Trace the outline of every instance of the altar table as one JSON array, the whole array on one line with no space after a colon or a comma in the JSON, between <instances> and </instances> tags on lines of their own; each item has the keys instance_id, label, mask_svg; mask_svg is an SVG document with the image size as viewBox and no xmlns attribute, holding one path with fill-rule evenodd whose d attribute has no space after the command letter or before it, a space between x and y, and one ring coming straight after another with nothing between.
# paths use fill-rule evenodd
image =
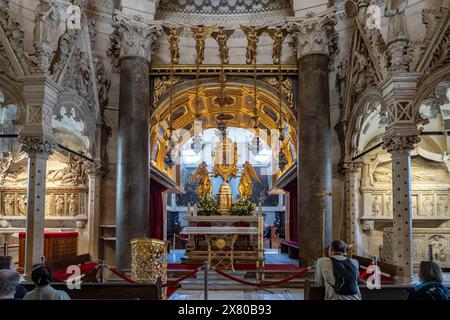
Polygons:
<instances>
[{"instance_id":1,"label":"altar table","mask_svg":"<svg viewBox=\"0 0 450 320\"><path fill-rule=\"evenodd\" d=\"M262 236L256 227L234 227L224 226L222 227L218 226L216 227L213 226L209 227L184 227L180 234L189 235L204 235L208 248L208 262L210 266L214 268L220 266L226 269L232 269L234 272L234 245L239 235L255 235Z\"/></svg>"}]
</instances>

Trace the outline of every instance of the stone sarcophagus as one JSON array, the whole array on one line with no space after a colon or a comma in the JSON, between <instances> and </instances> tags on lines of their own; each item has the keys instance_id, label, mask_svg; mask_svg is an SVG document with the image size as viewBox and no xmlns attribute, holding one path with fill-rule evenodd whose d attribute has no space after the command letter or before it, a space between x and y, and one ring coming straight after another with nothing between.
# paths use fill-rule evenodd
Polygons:
<instances>
[{"instance_id":1,"label":"stone sarcophagus","mask_svg":"<svg viewBox=\"0 0 450 320\"><path fill-rule=\"evenodd\" d=\"M443 267L450 267L450 228L413 228L413 255L414 267L418 267L420 262L424 260L429 260L430 249L434 261L438 262ZM383 262L393 263L393 232L392 228L385 228L383 236L383 244L380 249L380 257Z\"/></svg>"}]
</instances>

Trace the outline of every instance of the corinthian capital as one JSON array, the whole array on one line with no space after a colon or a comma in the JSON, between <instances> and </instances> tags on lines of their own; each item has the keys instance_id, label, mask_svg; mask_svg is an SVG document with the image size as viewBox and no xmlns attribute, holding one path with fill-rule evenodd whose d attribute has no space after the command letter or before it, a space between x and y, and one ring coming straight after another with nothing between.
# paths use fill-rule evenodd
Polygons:
<instances>
[{"instance_id":1,"label":"corinthian capital","mask_svg":"<svg viewBox=\"0 0 450 320\"><path fill-rule=\"evenodd\" d=\"M35 154L40 154L45 157L47 157L52 154L55 144L51 137L46 138L41 136L23 136L19 138L19 139L22 144L22 151L26 152L28 155Z\"/></svg>"},{"instance_id":2,"label":"corinthian capital","mask_svg":"<svg viewBox=\"0 0 450 320\"><path fill-rule=\"evenodd\" d=\"M382 148L386 150L391 153L396 151L399 152L408 152L414 149L415 144L421 141L419 135L421 130L416 127L410 126L412 127L392 127L387 130L382 139Z\"/></svg>"},{"instance_id":3,"label":"corinthian capital","mask_svg":"<svg viewBox=\"0 0 450 320\"><path fill-rule=\"evenodd\" d=\"M118 10L113 11L112 24L114 30L110 37L110 47L108 51L108 55L112 60L113 67L118 67L120 59L126 57L142 57L150 63L152 54L155 49L156 40L162 33L162 27L156 24L152 25L145 22L141 16L137 15L131 18L124 14Z\"/></svg>"},{"instance_id":4,"label":"corinthian capital","mask_svg":"<svg viewBox=\"0 0 450 320\"><path fill-rule=\"evenodd\" d=\"M311 54L321 54L329 56L333 53L336 43L336 34L334 30L335 20L335 8L333 7L324 12L317 14L312 12L308 12L305 17L299 18L288 18L287 27L288 32L290 32L294 41L291 44L297 54L298 59Z\"/></svg>"}]
</instances>

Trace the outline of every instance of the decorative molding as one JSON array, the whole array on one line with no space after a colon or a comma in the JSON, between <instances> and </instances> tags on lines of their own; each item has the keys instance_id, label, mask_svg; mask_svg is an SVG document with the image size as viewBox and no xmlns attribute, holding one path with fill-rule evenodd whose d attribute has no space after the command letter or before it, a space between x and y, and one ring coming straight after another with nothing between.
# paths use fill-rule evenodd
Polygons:
<instances>
[{"instance_id":1,"label":"decorative molding","mask_svg":"<svg viewBox=\"0 0 450 320\"><path fill-rule=\"evenodd\" d=\"M156 49L155 45L157 39L162 33L162 26L155 24L151 25L145 22L141 16L137 15L132 18L128 17L118 10L114 10L112 20L113 32L110 36L110 47L108 50L108 55L112 60L113 67L118 68L120 59L126 57L141 57L150 63L152 55Z\"/></svg>"},{"instance_id":2,"label":"decorative molding","mask_svg":"<svg viewBox=\"0 0 450 320\"><path fill-rule=\"evenodd\" d=\"M309 11L304 18L287 18L287 29L291 34L294 41L290 43L297 55L297 59L300 59L305 56L312 54L321 54L331 56L334 51L336 37L334 29L335 21L335 8L333 7L322 13L318 14Z\"/></svg>"}]
</instances>

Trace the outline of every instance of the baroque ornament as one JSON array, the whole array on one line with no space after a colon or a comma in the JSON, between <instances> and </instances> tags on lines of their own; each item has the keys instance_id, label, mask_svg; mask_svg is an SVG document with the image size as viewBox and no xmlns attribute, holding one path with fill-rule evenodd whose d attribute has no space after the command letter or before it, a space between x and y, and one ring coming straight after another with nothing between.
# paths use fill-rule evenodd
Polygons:
<instances>
[{"instance_id":1,"label":"baroque ornament","mask_svg":"<svg viewBox=\"0 0 450 320\"><path fill-rule=\"evenodd\" d=\"M145 22L142 16L137 15L132 18L128 17L118 10L114 10L112 20L113 32L110 36L110 47L108 51L108 55L112 60L113 67L118 68L120 59L126 57L141 57L150 63L152 54L155 48L156 39L162 34L162 27L159 25L151 25Z\"/></svg>"},{"instance_id":2,"label":"baroque ornament","mask_svg":"<svg viewBox=\"0 0 450 320\"><path fill-rule=\"evenodd\" d=\"M334 30L335 20L335 10L332 8L320 14L317 14L312 12L308 12L305 17L294 21L290 20L287 24L287 30L291 33L294 40L291 45L297 54L297 60L307 55L314 54L321 54L329 56L334 52L334 47L335 34Z\"/></svg>"}]
</instances>

